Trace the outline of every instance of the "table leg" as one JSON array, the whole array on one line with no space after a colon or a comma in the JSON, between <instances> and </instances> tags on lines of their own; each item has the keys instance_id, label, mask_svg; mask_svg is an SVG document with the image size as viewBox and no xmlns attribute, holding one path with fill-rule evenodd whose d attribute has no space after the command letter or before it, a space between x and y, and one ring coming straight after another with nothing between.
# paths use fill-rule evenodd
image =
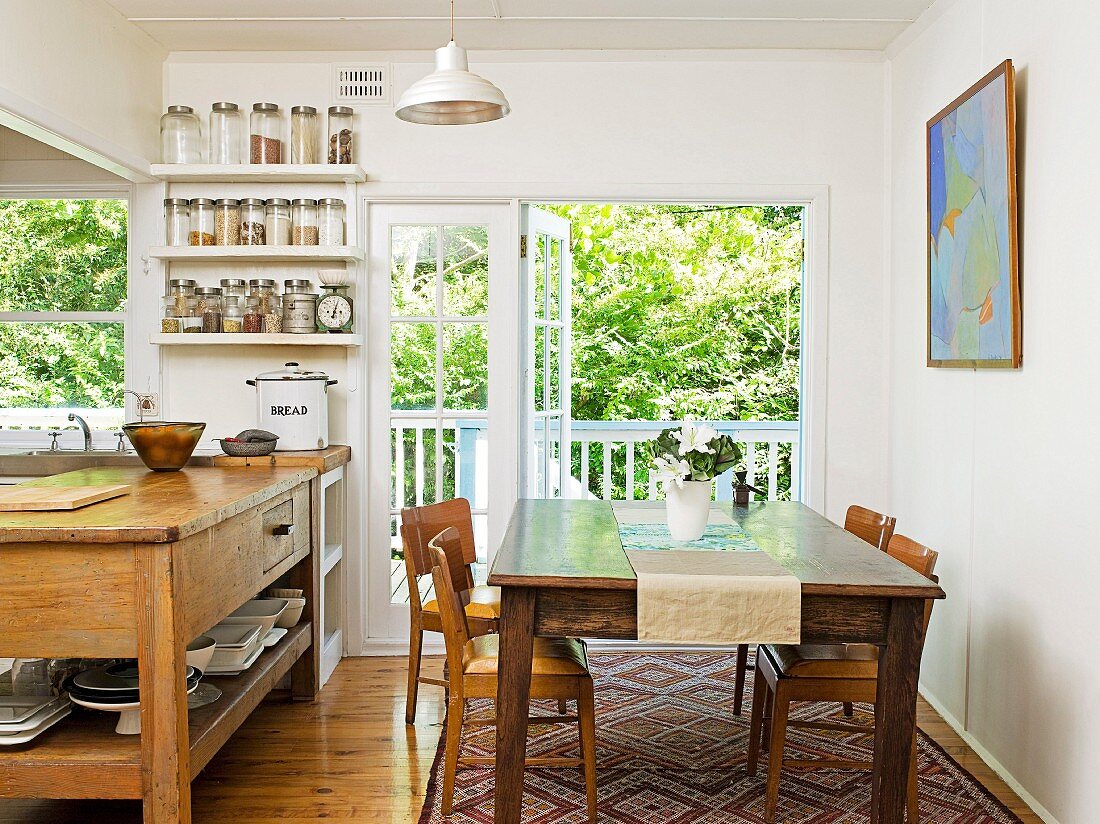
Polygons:
<instances>
[{"instance_id":1,"label":"table leg","mask_svg":"<svg viewBox=\"0 0 1100 824\"><path fill-rule=\"evenodd\" d=\"M502 591L500 629L497 702L497 734L495 780L495 824L519 824L522 810L523 776L528 721L534 622L535 590L515 587L504 587Z\"/></svg>"},{"instance_id":2,"label":"table leg","mask_svg":"<svg viewBox=\"0 0 1100 824\"><path fill-rule=\"evenodd\" d=\"M891 603L886 646L882 650L879 664L875 710L874 766L872 782L871 824L903 824L910 757L915 738L917 686L924 629L924 600L914 598L894 598Z\"/></svg>"}]
</instances>

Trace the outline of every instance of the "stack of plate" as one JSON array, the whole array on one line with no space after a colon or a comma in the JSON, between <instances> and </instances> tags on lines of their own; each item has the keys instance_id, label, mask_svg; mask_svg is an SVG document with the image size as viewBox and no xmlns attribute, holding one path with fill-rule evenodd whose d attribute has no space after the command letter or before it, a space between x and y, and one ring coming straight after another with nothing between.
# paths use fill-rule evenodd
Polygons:
<instances>
[{"instance_id":1,"label":"stack of plate","mask_svg":"<svg viewBox=\"0 0 1100 824\"><path fill-rule=\"evenodd\" d=\"M136 660L91 669L76 674L65 681L63 688L67 691L72 702L89 709L119 712L121 717L115 731L124 734L135 734L140 732L140 708L138 670ZM187 665L186 672L186 684L188 693L194 691L202 675L196 668Z\"/></svg>"},{"instance_id":2,"label":"stack of plate","mask_svg":"<svg viewBox=\"0 0 1100 824\"><path fill-rule=\"evenodd\" d=\"M238 675L249 668L258 658L263 650L263 641L265 633L259 624L217 624L205 634L214 639L216 644L212 659L206 671L206 675Z\"/></svg>"},{"instance_id":3,"label":"stack of plate","mask_svg":"<svg viewBox=\"0 0 1100 824\"><path fill-rule=\"evenodd\" d=\"M72 707L68 697L44 697L0 696L0 746L20 744L27 743L71 713Z\"/></svg>"}]
</instances>

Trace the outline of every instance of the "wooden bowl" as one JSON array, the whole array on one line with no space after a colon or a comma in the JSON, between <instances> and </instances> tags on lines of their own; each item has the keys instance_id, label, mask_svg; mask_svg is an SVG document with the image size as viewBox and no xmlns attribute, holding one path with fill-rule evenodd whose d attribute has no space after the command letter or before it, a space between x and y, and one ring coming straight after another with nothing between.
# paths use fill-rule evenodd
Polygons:
<instances>
[{"instance_id":1,"label":"wooden bowl","mask_svg":"<svg viewBox=\"0 0 1100 824\"><path fill-rule=\"evenodd\" d=\"M205 428L206 423L150 421L146 422L124 424L122 428L144 464L153 471L177 471L187 463L194 451Z\"/></svg>"}]
</instances>

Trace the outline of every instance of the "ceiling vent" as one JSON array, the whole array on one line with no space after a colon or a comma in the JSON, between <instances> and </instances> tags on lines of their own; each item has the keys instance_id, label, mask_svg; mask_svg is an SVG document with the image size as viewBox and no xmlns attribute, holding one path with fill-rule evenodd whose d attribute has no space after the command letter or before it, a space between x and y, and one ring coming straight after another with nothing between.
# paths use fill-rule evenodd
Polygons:
<instances>
[{"instance_id":1,"label":"ceiling vent","mask_svg":"<svg viewBox=\"0 0 1100 824\"><path fill-rule=\"evenodd\" d=\"M386 64L370 65L336 66L334 70L334 102L338 103L362 105L388 105L391 101L390 66Z\"/></svg>"}]
</instances>

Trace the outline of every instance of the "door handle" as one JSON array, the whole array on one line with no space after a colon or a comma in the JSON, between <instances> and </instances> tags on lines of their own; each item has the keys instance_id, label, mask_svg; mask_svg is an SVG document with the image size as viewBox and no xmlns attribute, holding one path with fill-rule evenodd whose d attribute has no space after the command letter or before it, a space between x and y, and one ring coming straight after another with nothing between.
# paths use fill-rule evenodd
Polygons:
<instances>
[{"instance_id":1,"label":"door handle","mask_svg":"<svg viewBox=\"0 0 1100 824\"><path fill-rule=\"evenodd\" d=\"M295 524L280 524L272 528L272 535L277 536L285 536L290 535L294 532Z\"/></svg>"}]
</instances>

